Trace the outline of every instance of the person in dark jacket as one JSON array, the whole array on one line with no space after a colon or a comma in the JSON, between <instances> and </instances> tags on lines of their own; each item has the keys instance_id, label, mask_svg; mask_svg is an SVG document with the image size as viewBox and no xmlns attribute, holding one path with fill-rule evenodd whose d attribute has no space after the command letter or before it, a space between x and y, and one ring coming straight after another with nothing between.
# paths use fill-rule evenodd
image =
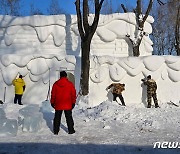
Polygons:
<instances>
[{"instance_id":1,"label":"person in dark jacket","mask_svg":"<svg viewBox=\"0 0 180 154\"><path fill-rule=\"evenodd\" d=\"M143 81L144 85L148 86L147 87L147 101L148 103L147 108L151 108L151 99L153 98L155 106L155 108L157 108L160 106L158 104L156 91L157 89L157 85L155 81L156 80L151 79L151 75L148 75L147 78L147 80L143 79L140 81Z\"/></svg>"},{"instance_id":2,"label":"person in dark jacket","mask_svg":"<svg viewBox=\"0 0 180 154\"><path fill-rule=\"evenodd\" d=\"M117 83L113 83L106 88L107 90L113 87L112 93L113 95L113 101L116 101L117 102L116 98L119 97L119 99L120 99L123 106L126 106L124 100L123 96L122 95L122 91L126 90L125 89L125 84Z\"/></svg>"},{"instance_id":3,"label":"person in dark jacket","mask_svg":"<svg viewBox=\"0 0 180 154\"><path fill-rule=\"evenodd\" d=\"M52 88L51 95L51 105L55 110L55 114L53 124L53 130L55 135L58 135L60 128L61 119L62 113L64 110L66 120L69 133L70 134L76 133L75 132L74 127L74 123L72 115L72 109L74 108L76 100L76 91L74 86L72 82L70 82L67 78L67 74L65 71L61 71L60 74L60 79L54 83Z\"/></svg>"}]
</instances>

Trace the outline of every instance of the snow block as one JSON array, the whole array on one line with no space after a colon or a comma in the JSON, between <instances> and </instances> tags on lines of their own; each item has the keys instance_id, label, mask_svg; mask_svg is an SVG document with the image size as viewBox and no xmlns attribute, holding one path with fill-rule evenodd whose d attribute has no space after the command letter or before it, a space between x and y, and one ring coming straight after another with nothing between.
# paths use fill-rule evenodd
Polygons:
<instances>
[{"instance_id":1,"label":"snow block","mask_svg":"<svg viewBox=\"0 0 180 154\"><path fill-rule=\"evenodd\" d=\"M38 111L40 110L39 106L34 104L34 105L31 104L26 107L21 109L20 111L19 109L19 115L18 120L19 126L23 127L22 128L22 131L25 132L38 132L42 127L43 118L43 114Z\"/></svg>"},{"instance_id":2,"label":"snow block","mask_svg":"<svg viewBox=\"0 0 180 154\"><path fill-rule=\"evenodd\" d=\"M41 110L44 114L45 113L53 112L54 110L51 106L50 102L48 101L43 101L42 103Z\"/></svg>"},{"instance_id":3,"label":"snow block","mask_svg":"<svg viewBox=\"0 0 180 154\"><path fill-rule=\"evenodd\" d=\"M16 136L17 134L18 129L18 125L17 120L13 119L7 119L4 111L1 107L0 110L0 136Z\"/></svg>"},{"instance_id":4,"label":"snow block","mask_svg":"<svg viewBox=\"0 0 180 154\"><path fill-rule=\"evenodd\" d=\"M18 129L18 125L17 120L13 119L1 119L0 124L0 136L16 136L17 134Z\"/></svg>"},{"instance_id":5,"label":"snow block","mask_svg":"<svg viewBox=\"0 0 180 154\"><path fill-rule=\"evenodd\" d=\"M0 108L0 119L4 119L6 116L4 111L3 108Z\"/></svg>"}]
</instances>

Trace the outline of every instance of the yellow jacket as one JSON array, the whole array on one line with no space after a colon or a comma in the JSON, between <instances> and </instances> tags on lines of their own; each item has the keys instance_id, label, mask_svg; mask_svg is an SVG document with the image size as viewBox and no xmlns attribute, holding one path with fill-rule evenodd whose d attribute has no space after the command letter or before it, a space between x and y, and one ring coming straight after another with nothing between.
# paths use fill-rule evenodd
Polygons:
<instances>
[{"instance_id":1,"label":"yellow jacket","mask_svg":"<svg viewBox=\"0 0 180 154\"><path fill-rule=\"evenodd\" d=\"M15 94L22 95L24 91L23 87L25 86L25 83L23 79L19 78L18 79L14 79L12 82L12 83L15 87Z\"/></svg>"}]
</instances>

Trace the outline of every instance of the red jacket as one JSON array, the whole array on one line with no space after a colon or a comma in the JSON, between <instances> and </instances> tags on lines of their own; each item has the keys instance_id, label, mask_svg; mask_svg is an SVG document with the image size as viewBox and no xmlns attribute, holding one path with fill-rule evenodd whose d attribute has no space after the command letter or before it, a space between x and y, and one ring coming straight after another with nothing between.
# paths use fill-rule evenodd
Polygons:
<instances>
[{"instance_id":1,"label":"red jacket","mask_svg":"<svg viewBox=\"0 0 180 154\"><path fill-rule=\"evenodd\" d=\"M51 104L54 106L55 110L71 110L72 108L72 104L75 104L76 100L76 91L74 86L72 82L71 82L65 77L63 77L61 78L53 84L52 90L51 93Z\"/></svg>"}]
</instances>

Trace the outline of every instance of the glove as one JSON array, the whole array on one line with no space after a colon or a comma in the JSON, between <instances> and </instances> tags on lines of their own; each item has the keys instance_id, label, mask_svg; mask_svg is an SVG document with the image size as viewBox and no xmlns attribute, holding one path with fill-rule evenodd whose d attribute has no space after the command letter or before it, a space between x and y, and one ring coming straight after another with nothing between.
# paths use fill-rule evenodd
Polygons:
<instances>
[{"instance_id":1,"label":"glove","mask_svg":"<svg viewBox=\"0 0 180 154\"><path fill-rule=\"evenodd\" d=\"M56 107L55 106L55 105L51 103L52 108Z\"/></svg>"},{"instance_id":2,"label":"glove","mask_svg":"<svg viewBox=\"0 0 180 154\"><path fill-rule=\"evenodd\" d=\"M72 104L72 110L75 106L75 104Z\"/></svg>"},{"instance_id":3,"label":"glove","mask_svg":"<svg viewBox=\"0 0 180 154\"><path fill-rule=\"evenodd\" d=\"M23 93L25 90L26 86L23 86Z\"/></svg>"}]
</instances>

